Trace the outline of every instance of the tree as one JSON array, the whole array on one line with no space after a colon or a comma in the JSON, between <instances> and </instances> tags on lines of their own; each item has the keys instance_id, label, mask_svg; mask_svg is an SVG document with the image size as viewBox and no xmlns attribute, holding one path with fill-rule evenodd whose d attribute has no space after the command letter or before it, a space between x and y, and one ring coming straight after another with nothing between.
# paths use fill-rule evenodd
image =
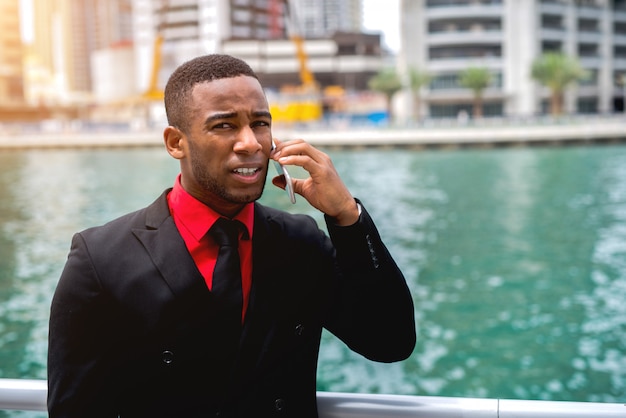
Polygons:
<instances>
[{"instance_id":1,"label":"tree","mask_svg":"<svg viewBox=\"0 0 626 418\"><path fill-rule=\"evenodd\" d=\"M492 76L489 70L483 67L469 67L462 72L460 76L459 83L464 87L471 89L474 97L473 112L473 116L480 119L483 115L483 92L490 84Z\"/></svg>"},{"instance_id":2,"label":"tree","mask_svg":"<svg viewBox=\"0 0 626 418\"><path fill-rule=\"evenodd\" d=\"M552 115L557 116L563 113L563 97L565 89L572 83L583 80L587 77L587 73L580 65L578 60L559 52L549 52L543 54L532 63L531 77L551 90L550 102L550 110Z\"/></svg>"},{"instance_id":3,"label":"tree","mask_svg":"<svg viewBox=\"0 0 626 418\"><path fill-rule=\"evenodd\" d=\"M429 73L413 68L409 70L409 77L410 87L413 97L414 116L416 120L419 120L421 115L420 107L421 103L420 96L420 91L422 87L430 83L432 77Z\"/></svg>"},{"instance_id":4,"label":"tree","mask_svg":"<svg viewBox=\"0 0 626 418\"><path fill-rule=\"evenodd\" d=\"M402 89L402 82L400 77L394 68L387 68L380 71L368 81L368 86L371 90L380 92L385 95L387 108L390 122L393 120L392 99L395 94Z\"/></svg>"}]
</instances>

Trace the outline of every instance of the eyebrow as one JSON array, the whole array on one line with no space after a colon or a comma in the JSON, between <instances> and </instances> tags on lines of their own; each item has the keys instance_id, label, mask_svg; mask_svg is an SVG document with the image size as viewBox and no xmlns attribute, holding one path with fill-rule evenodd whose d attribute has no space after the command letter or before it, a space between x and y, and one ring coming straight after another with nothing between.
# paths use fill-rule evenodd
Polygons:
<instances>
[{"instance_id":1,"label":"eyebrow","mask_svg":"<svg viewBox=\"0 0 626 418\"><path fill-rule=\"evenodd\" d=\"M214 121L233 118L237 116L237 112L226 112L222 113L217 113L209 116L205 121L205 125L210 123ZM253 112L253 117L264 117L272 119L271 113L268 111L257 111Z\"/></svg>"},{"instance_id":2,"label":"eyebrow","mask_svg":"<svg viewBox=\"0 0 626 418\"><path fill-rule=\"evenodd\" d=\"M253 115L257 117L265 117L271 119L272 119L271 113L268 111L255 111L257 112L253 112Z\"/></svg>"}]
</instances>

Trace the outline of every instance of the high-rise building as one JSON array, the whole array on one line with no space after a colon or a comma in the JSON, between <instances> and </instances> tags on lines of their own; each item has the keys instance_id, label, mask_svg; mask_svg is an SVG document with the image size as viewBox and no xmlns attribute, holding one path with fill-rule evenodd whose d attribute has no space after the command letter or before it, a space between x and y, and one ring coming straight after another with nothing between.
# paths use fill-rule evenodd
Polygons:
<instances>
[{"instance_id":1,"label":"high-rise building","mask_svg":"<svg viewBox=\"0 0 626 418\"><path fill-rule=\"evenodd\" d=\"M229 53L237 55L236 50L250 42L263 46L265 42L282 42L277 60L289 61L288 65L275 72L266 72L267 67L254 69L265 73L266 79L277 84L282 82L286 74L298 81L298 58L287 27L287 5L295 5L297 0L227 0L32 0L34 4L34 33L30 64L37 67L37 80L47 80L56 87L52 89L39 88L35 102L51 104L74 103L78 100L94 100L99 103L140 96L144 92L157 92L163 88L168 76L181 63L202 54L222 52L227 44ZM318 35L330 41L323 52L313 50L310 56L314 69L324 71L321 80L325 85L347 80L347 85L363 87L365 76L357 77L364 68L369 76L375 72L380 64L379 36L354 37L361 27L361 0L324 0L317 12L325 16L320 21ZM241 56L255 60L261 52L256 55L245 52ZM121 62L121 58L133 56L132 63ZM310 14L304 6L304 18ZM58 95L51 101L49 95Z\"/></svg>"},{"instance_id":2,"label":"high-rise building","mask_svg":"<svg viewBox=\"0 0 626 418\"><path fill-rule=\"evenodd\" d=\"M132 41L132 25L130 0L33 0L34 29L31 59L38 67L40 72L46 72L56 85L57 98L46 98L46 101L68 102L78 94L88 95L92 88L92 79L91 56L93 52L119 43Z\"/></svg>"},{"instance_id":3,"label":"high-rise building","mask_svg":"<svg viewBox=\"0 0 626 418\"><path fill-rule=\"evenodd\" d=\"M492 74L492 85L484 91L485 115L527 116L547 113L549 91L531 78L532 62L546 51L560 51L577 58L590 75L588 79L569 89L565 99L566 111L573 113L609 113L624 108L623 76L626 72L626 1L622 0L401 0L401 60L406 66L430 73L433 78L423 97L422 110L430 117L453 117L463 111L471 113L472 97L470 92L459 85L459 74L469 66L488 68Z\"/></svg>"},{"instance_id":4,"label":"high-rise building","mask_svg":"<svg viewBox=\"0 0 626 418\"><path fill-rule=\"evenodd\" d=\"M254 60L255 56L263 55L262 51L251 54L244 41L254 41L253 49L267 45L266 41L285 40L289 57L274 56L275 61L287 58L293 62L287 66L295 76L298 72L295 48L289 44L288 37L293 34L288 27L290 20L295 20L296 30L299 36L306 39L315 38L331 39L338 32L360 32L362 19L361 0L323 0L319 1L301 0L288 1L281 0L133 0L135 26L135 42L138 56L137 63L139 67L137 82L146 88L155 54L154 41L158 35L162 36L160 84L164 84L167 77L176 66L193 57L203 54L223 51L224 46L228 43L228 52L236 55L237 48L236 43L240 41L244 52L242 57ZM359 44L368 55L367 70L372 73L371 55L381 54L377 46L372 46L372 38L363 38L358 40L347 40L348 48ZM289 13L295 13L295 19L287 19ZM334 67L335 74L339 72L339 66ZM311 57L314 66L317 58ZM332 73L332 67L324 72ZM275 75L283 78L283 72ZM345 43L345 36L340 40Z\"/></svg>"},{"instance_id":5,"label":"high-rise building","mask_svg":"<svg viewBox=\"0 0 626 418\"><path fill-rule=\"evenodd\" d=\"M332 36L336 32L361 32L362 26L362 0L293 0L291 3L296 17L299 31L302 36L306 38L327 38Z\"/></svg>"},{"instance_id":6,"label":"high-rise building","mask_svg":"<svg viewBox=\"0 0 626 418\"><path fill-rule=\"evenodd\" d=\"M209 53L222 52L222 42L229 40L256 40L281 39L285 37L284 0L265 0L261 1L239 0L133 0L134 30L134 37L138 59L137 83L143 88L147 87L156 54L160 53L160 84L163 85L168 74L181 63L196 56ZM160 46L154 43L158 37L163 41L160 51L154 50Z\"/></svg>"},{"instance_id":7,"label":"high-rise building","mask_svg":"<svg viewBox=\"0 0 626 418\"><path fill-rule=\"evenodd\" d=\"M0 26L2 29L0 32L0 105L20 104L24 101L23 86L23 51L21 38L20 25L19 0L0 0Z\"/></svg>"}]
</instances>

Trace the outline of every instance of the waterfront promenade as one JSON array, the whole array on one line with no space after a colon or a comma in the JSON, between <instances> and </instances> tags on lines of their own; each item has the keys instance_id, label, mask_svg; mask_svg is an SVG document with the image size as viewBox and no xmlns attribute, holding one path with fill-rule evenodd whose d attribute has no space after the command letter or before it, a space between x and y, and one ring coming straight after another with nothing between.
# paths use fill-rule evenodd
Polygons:
<instances>
[{"instance_id":1,"label":"waterfront promenade","mask_svg":"<svg viewBox=\"0 0 626 418\"><path fill-rule=\"evenodd\" d=\"M453 123L424 124L416 127L395 128L383 127L355 127L333 126L321 128L301 127L274 127L274 136L282 141L302 138L317 146L330 147L381 147L434 148L551 145L626 142L626 116L568 119L555 122L531 123L491 121L465 125ZM163 147L161 130L84 130L41 132L22 132L5 128L0 130L0 150L17 149L143 147Z\"/></svg>"}]
</instances>

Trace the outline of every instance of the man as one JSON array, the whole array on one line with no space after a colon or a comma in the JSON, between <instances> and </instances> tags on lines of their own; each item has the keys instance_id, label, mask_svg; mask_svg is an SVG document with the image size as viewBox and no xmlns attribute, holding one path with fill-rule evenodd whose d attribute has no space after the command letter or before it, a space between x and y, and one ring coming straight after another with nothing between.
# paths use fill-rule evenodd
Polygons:
<instances>
[{"instance_id":1,"label":"man","mask_svg":"<svg viewBox=\"0 0 626 418\"><path fill-rule=\"evenodd\" d=\"M101 226L76 234L51 306L48 369L49 390L48 403L50 418L145 417L316 417L316 366L322 328L327 328L353 350L370 359L387 363L408 358L416 343L413 304L403 276L389 254L365 208L351 196L327 156L302 140L278 143L272 150L271 117L266 97L255 73L242 61L226 55L208 55L186 62L172 74L164 92L169 126L163 131L167 152L180 162L181 171L173 186L148 207ZM324 214L330 238L325 235L310 217L285 213L257 203L265 184L269 159L305 168L311 177L294 180L293 189ZM213 229L227 219L239 221L235 230L236 280L223 267L221 242ZM221 286L237 285L239 297L225 296ZM272 183L285 188L284 176L277 176ZM239 304L234 310L231 299Z\"/></svg>"}]
</instances>

